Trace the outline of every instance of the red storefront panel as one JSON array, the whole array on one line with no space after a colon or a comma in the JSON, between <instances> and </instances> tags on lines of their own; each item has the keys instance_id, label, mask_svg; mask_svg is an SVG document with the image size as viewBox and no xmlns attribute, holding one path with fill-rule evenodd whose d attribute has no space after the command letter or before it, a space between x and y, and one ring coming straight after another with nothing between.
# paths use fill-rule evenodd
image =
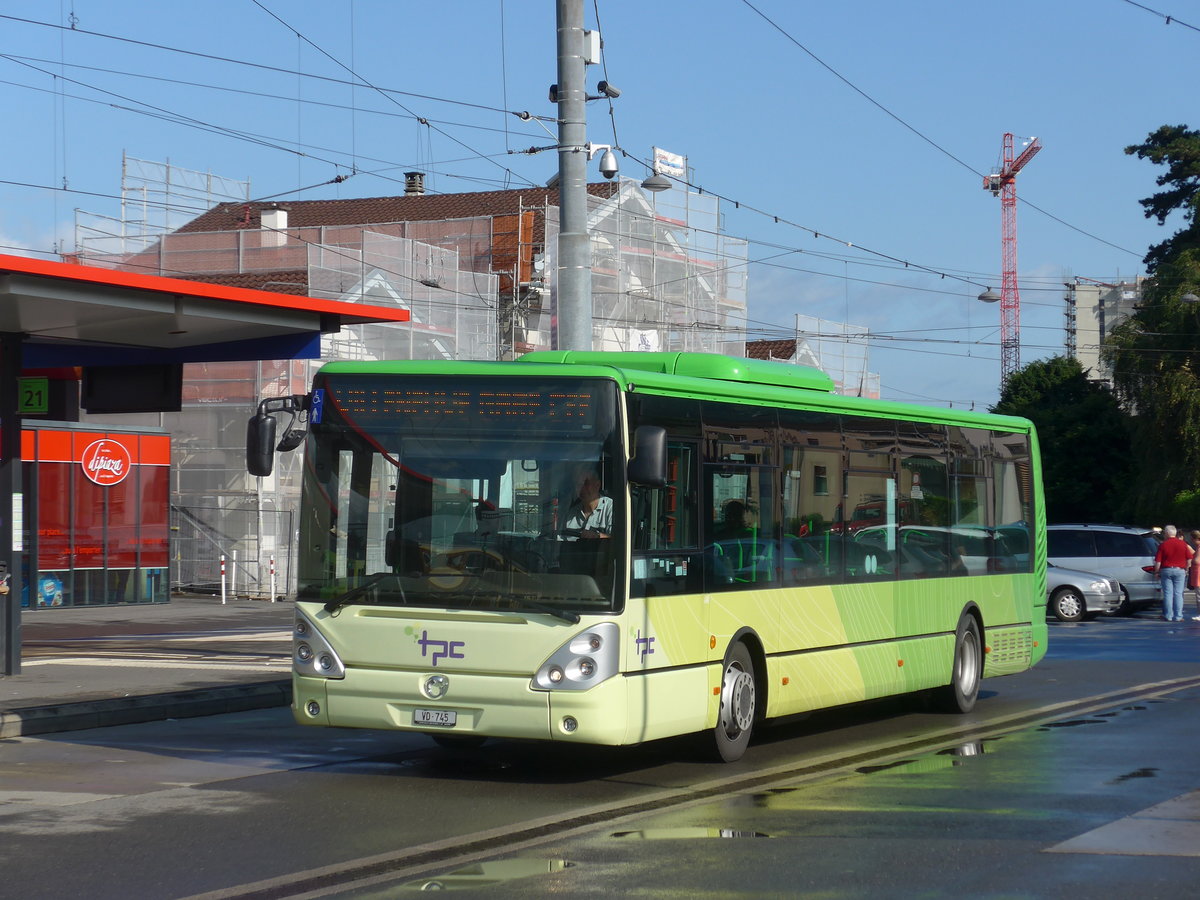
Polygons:
<instances>
[{"instance_id":1,"label":"red storefront panel","mask_svg":"<svg viewBox=\"0 0 1200 900\"><path fill-rule=\"evenodd\" d=\"M165 600L169 559L169 528L170 442L169 435L59 429L26 429L22 442L25 461L37 468L30 483L37 500L27 492L27 510L36 533L35 578L25 581L36 589L37 605L86 604Z\"/></svg>"},{"instance_id":2,"label":"red storefront panel","mask_svg":"<svg viewBox=\"0 0 1200 900\"><path fill-rule=\"evenodd\" d=\"M61 571L71 568L72 554L71 478L73 466L68 463L43 463L38 464L38 502L37 506L38 568L43 571Z\"/></svg>"},{"instance_id":3,"label":"red storefront panel","mask_svg":"<svg viewBox=\"0 0 1200 900\"><path fill-rule=\"evenodd\" d=\"M146 567L157 567L166 568L169 564L169 522L168 518L170 482L168 465L147 465L143 463L139 468L139 479L141 491L140 518L140 532L141 566ZM169 441L168 446L167 454L169 459Z\"/></svg>"},{"instance_id":4,"label":"red storefront panel","mask_svg":"<svg viewBox=\"0 0 1200 900\"><path fill-rule=\"evenodd\" d=\"M105 537L106 497L107 489L91 480L79 460L85 448L106 437L103 433L77 432L72 434L73 448L72 484L76 510L75 514L74 569L104 569Z\"/></svg>"}]
</instances>

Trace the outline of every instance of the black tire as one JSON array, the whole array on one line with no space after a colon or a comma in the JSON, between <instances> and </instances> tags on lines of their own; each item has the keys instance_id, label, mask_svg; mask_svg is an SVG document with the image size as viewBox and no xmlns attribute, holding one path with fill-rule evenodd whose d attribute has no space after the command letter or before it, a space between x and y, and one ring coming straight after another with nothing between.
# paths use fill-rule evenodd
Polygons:
<instances>
[{"instance_id":1,"label":"black tire","mask_svg":"<svg viewBox=\"0 0 1200 900\"><path fill-rule=\"evenodd\" d=\"M934 696L935 704L944 711L954 713L966 713L972 711L978 696L982 677L983 659L983 648L979 624L972 615L964 614L960 620L956 632L951 679L949 684L937 690Z\"/></svg>"},{"instance_id":2,"label":"black tire","mask_svg":"<svg viewBox=\"0 0 1200 900\"><path fill-rule=\"evenodd\" d=\"M1134 615L1134 609L1127 590L1122 584L1121 586L1122 602L1114 614L1120 616L1128 617Z\"/></svg>"},{"instance_id":3,"label":"black tire","mask_svg":"<svg viewBox=\"0 0 1200 900\"><path fill-rule=\"evenodd\" d=\"M1079 590L1071 586L1064 586L1056 590L1052 595L1050 601L1050 607L1057 620L1063 622L1079 622L1085 617L1087 612L1085 598Z\"/></svg>"},{"instance_id":4,"label":"black tire","mask_svg":"<svg viewBox=\"0 0 1200 900\"><path fill-rule=\"evenodd\" d=\"M723 664L722 681L718 719L713 731L714 747L718 758L725 762L734 762L742 757L750 740L757 715L757 694L756 675L753 660L744 642L737 642L730 647Z\"/></svg>"}]
</instances>

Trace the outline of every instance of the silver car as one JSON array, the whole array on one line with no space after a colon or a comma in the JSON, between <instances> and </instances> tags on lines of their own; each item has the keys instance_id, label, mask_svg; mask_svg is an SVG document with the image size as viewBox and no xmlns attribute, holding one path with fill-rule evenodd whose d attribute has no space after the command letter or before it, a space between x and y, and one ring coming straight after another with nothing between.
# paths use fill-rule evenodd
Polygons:
<instances>
[{"instance_id":1,"label":"silver car","mask_svg":"<svg viewBox=\"0 0 1200 900\"><path fill-rule=\"evenodd\" d=\"M1120 609L1123 600L1119 583L1102 575L1060 567L1051 563L1047 567L1047 614L1063 622L1075 622L1101 614L1112 614Z\"/></svg>"},{"instance_id":2,"label":"silver car","mask_svg":"<svg viewBox=\"0 0 1200 900\"><path fill-rule=\"evenodd\" d=\"M1086 572L1094 572L1119 582L1122 596L1121 613L1127 615L1140 608L1153 606L1161 600L1161 590L1158 580L1152 573L1154 557L1158 545L1149 529L1110 525L1084 524L1056 524L1047 526L1048 547L1047 556L1051 563Z\"/></svg>"}]
</instances>

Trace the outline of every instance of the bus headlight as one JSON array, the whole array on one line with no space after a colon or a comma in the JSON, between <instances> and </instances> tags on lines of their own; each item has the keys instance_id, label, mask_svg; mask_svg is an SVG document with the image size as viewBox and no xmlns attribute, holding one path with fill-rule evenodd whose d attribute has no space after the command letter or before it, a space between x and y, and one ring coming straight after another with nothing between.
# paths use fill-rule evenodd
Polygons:
<instances>
[{"instance_id":1,"label":"bus headlight","mask_svg":"<svg viewBox=\"0 0 1200 900\"><path fill-rule=\"evenodd\" d=\"M619 667L619 630L615 623L605 622L572 637L550 656L535 673L531 687L536 690L587 690L617 674Z\"/></svg>"},{"instance_id":2,"label":"bus headlight","mask_svg":"<svg viewBox=\"0 0 1200 900\"><path fill-rule=\"evenodd\" d=\"M295 613L295 624L293 634L293 671L297 674L328 678L344 678L345 668L340 658L313 623L298 607Z\"/></svg>"}]
</instances>

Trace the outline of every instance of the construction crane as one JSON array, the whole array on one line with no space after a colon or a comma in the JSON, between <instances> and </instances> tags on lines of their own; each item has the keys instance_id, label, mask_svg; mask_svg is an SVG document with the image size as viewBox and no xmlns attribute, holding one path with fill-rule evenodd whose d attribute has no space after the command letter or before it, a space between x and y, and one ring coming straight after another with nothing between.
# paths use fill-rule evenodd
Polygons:
<instances>
[{"instance_id":1,"label":"construction crane","mask_svg":"<svg viewBox=\"0 0 1200 900\"><path fill-rule=\"evenodd\" d=\"M1040 141L1034 136L1027 139L1020 154L1014 157L1014 135L1006 132L1003 137L1002 168L983 178L983 187L1002 199L1002 282L1000 299L1001 307L1001 391L1011 375L1020 367L1020 306L1017 271L1016 176L1041 149Z\"/></svg>"}]
</instances>

